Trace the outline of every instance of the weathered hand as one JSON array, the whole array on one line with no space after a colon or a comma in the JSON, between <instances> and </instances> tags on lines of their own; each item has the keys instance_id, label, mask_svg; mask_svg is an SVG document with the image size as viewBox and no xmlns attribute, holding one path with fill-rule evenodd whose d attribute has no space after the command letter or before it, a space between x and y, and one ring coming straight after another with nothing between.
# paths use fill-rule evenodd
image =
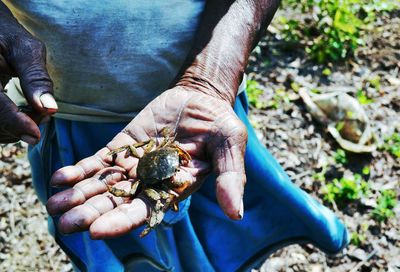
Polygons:
<instances>
[{"instance_id":1,"label":"weathered hand","mask_svg":"<svg viewBox=\"0 0 400 272\"><path fill-rule=\"evenodd\" d=\"M46 55L44 45L23 28L15 19L9 11L0 2L0 143L7 143L17 141L21 139L31 144L38 143L40 136L40 132L37 123L47 115L57 112L57 105L52 95L52 82L47 72L45 61ZM28 114L19 111L16 105L8 98L3 89L4 86L12 76L19 77L22 89L27 100L32 109Z\"/></svg>"},{"instance_id":2,"label":"weathered hand","mask_svg":"<svg viewBox=\"0 0 400 272\"><path fill-rule=\"evenodd\" d=\"M105 147L92 156L85 159L72 166L65 167L54 173L51 182L52 186L71 186L73 187L57 194L50 198L47 204L48 211L51 215L62 214L59 223L59 230L64 233L70 233L89 229L92 238L98 239L114 237L127 233L145 223L149 213L148 203L140 198L133 199L116 197L110 194L105 183L112 185L118 183L119 187L129 190L130 184L129 179L134 179L136 175L136 167L138 160L133 157L126 157L124 152L119 153L115 160L107 154L110 150L159 136L162 128L167 127L176 135L176 139L184 149L188 151L193 159L184 170L178 172L176 178L182 180L189 181L190 185L180 194L180 198L185 198L198 189L209 172L213 169L216 174L216 189L218 202L226 215L233 219L240 219L243 215L243 204L242 200L245 181L244 162L244 155L247 138L246 128L236 116L230 104L222 99L191 89L183 87L175 87L165 92L154 100L135 117L132 122Z\"/></svg>"}]
</instances>

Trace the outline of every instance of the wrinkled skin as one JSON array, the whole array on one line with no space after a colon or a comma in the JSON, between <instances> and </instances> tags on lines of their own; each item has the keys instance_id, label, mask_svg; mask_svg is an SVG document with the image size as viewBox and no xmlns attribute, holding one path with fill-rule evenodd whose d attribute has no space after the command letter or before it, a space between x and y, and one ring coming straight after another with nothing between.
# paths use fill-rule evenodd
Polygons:
<instances>
[{"instance_id":1,"label":"wrinkled skin","mask_svg":"<svg viewBox=\"0 0 400 272\"><path fill-rule=\"evenodd\" d=\"M217 176L216 183L217 198L221 207L227 216L233 219L241 219L243 215L243 204L242 200L245 181L244 164L244 154L247 138L245 127L235 114L230 103L220 98L186 87L175 87L166 91L149 104L111 141L94 155L79 162L75 165L62 168L53 175L51 182L52 186L71 186L73 187L57 194L50 198L47 204L48 211L51 215L62 214L59 223L59 230L64 233L70 233L89 229L92 238L99 239L115 237L125 234L145 223L151 206L144 198L140 197L132 199L116 197L107 192L107 185L114 185L129 190L131 183L129 179L136 178L136 168L138 160L133 157L126 157L122 151L113 162L112 156L107 156L108 152L124 145L129 145L158 136L161 129L165 127L174 128L177 135L176 139L185 150L192 156L192 160L187 167L183 167L185 171L179 171L175 178L181 180L189 181L190 185L183 190L178 192L180 200L186 198L200 187L204 179L213 168Z\"/></svg>"},{"instance_id":2,"label":"wrinkled skin","mask_svg":"<svg viewBox=\"0 0 400 272\"><path fill-rule=\"evenodd\" d=\"M6 143L15 142L21 139L31 144L38 143L40 136L40 132L37 125L43 118L56 112L57 108L56 102L52 96L53 89L51 80L46 69L46 51L44 45L23 28L12 16L8 10L0 1L0 143ZM21 82L22 89L31 109L27 114L19 111L17 107L4 93L4 86L12 76L19 77Z\"/></svg>"}]
</instances>

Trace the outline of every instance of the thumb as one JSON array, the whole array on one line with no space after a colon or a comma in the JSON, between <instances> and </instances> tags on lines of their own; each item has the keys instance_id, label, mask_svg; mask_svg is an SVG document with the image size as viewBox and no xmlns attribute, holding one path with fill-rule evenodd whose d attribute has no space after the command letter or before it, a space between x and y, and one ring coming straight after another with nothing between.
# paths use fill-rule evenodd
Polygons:
<instances>
[{"instance_id":1,"label":"thumb","mask_svg":"<svg viewBox=\"0 0 400 272\"><path fill-rule=\"evenodd\" d=\"M226 117L217 121L216 129L212 138L209 144L209 151L211 151L214 170L217 176L216 181L216 193L219 204L226 215L232 219L242 219L243 215L243 196L246 179L244 164L244 156L247 140L247 132L245 126L236 116L232 110L232 115Z\"/></svg>"},{"instance_id":2,"label":"thumb","mask_svg":"<svg viewBox=\"0 0 400 272\"><path fill-rule=\"evenodd\" d=\"M15 71L20 80L22 90L29 104L38 112L42 114L52 114L57 111L58 107L53 96L53 85L46 68L46 49L42 42L33 37L21 39L16 45L11 46L11 53L8 59L9 63Z\"/></svg>"}]
</instances>

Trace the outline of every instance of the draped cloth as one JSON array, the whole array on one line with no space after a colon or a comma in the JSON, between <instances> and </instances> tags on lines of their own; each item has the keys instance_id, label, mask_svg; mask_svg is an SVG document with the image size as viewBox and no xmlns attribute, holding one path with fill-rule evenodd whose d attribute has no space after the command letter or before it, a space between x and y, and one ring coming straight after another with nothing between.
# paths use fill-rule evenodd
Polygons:
<instances>
[{"instance_id":1,"label":"draped cloth","mask_svg":"<svg viewBox=\"0 0 400 272\"><path fill-rule=\"evenodd\" d=\"M49 228L58 243L71 259L76 269L83 271L241 271L247 271L260 264L270 254L279 248L289 244L310 242L328 254L338 253L348 242L348 234L346 228L332 212L295 185L291 181L277 161L258 140L247 118L247 99L245 93L241 93L235 103L235 112L247 127L249 135L245 158L247 181L244 196L244 218L239 221L233 221L226 217L218 205L215 194L215 177L211 175L197 192L181 203L179 213L168 211L164 222L143 238L139 238L140 228L118 238L103 240L91 240L87 231L63 236L56 230L57 217L49 218ZM40 199L43 203L59 189L49 187L49 180L53 172L63 166L74 164L78 161L93 154L108 143L127 123L93 123L67 120L56 118L42 128L42 141L29 150L34 185Z\"/></svg>"}]
</instances>

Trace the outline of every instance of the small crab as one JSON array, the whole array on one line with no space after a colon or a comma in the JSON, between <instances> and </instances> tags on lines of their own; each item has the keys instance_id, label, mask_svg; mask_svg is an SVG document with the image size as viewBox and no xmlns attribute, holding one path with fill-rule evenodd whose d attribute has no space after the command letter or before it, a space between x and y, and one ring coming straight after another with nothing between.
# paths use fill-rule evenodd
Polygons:
<instances>
[{"instance_id":1,"label":"small crab","mask_svg":"<svg viewBox=\"0 0 400 272\"><path fill-rule=\"evenodd\" d=\"M140 235L142 237L146 235L156 226L161 223L168 208L172 208L173 211L178 211L178 203L177 198L179 195L172 189L184 190L189 183L186 181L181 181L174 179L175 175L180 169L180 165L187 165L191 159L191 157L188 152L181 148L175 140L175 137L169 138L169 128L164 128L160 131L163 138L162 143L156 144L156 140L152 139L143 142L139 142L132 145L126 145L109 152L108 155L113 155L123 151L127 150L127 156L131 155L139 159L137 167L137 180L133 182L129 192L108 185L109 192L114 195L120 197L133 197L137 194L139 186L146 196L155 203L150 213L150 217L147 221L148 224ZM143 157L136 152L138 147L143 147L144 151Z\"/></svg>"}]
</instances>

